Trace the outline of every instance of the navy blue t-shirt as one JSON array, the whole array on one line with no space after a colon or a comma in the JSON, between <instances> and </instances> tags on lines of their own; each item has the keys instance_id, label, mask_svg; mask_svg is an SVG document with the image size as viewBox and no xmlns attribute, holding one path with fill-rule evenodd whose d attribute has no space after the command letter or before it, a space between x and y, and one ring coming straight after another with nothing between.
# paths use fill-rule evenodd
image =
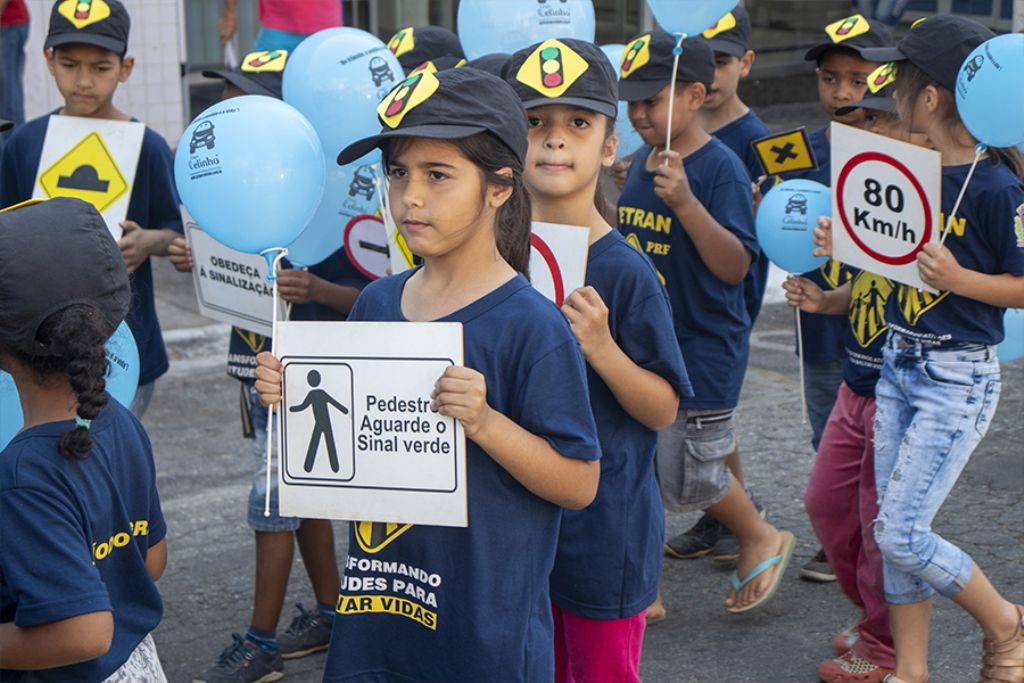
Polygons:
<instances>
[{"instance_id":1,"label":"navy blue t-shirt","mask_svg":"<svg viewBox=\"0 0 1024 683\"><path fill-rule=\"evenodd\" d=\"M848 325L844 316L804 313L800 313L804 340L804 362L811 364L826 364L842 361L845 357L845 345L844 340ZM827 186L831 183L830 171L831 153L830 141L827 136L828 126L808 134L809 142L819 166L814 170L790 173L783 176L787 180L797 178L813 180ZM802 275L826 290L838 287L848 279L839 263L830 260L821 267Z\"/></svg>"},{"instance_id":2,"label":"navy blue t-shirt","mask_svg":"<svg viewBox=\"0 0 1024 683\"><path fill-rule=\"evenodd\" d=\"M605 381L587 364L587 380L602 454L600 482L596 500L583 511L564 510L555 565L551 577L551 599L565 611L590 619L620 619L638 614L655 600L661 572L664 535L664 515L653 467L658 435L631 417L622 407ZM682 397L693 395L673 328L670 303L651 263L614 230L590 246L585 283L595 288L608 309L610 334L626 355L639 366L666 379Z\"/></svg>"},{"instance_id":3,"label":"navy blue t-shirt","mask_svg":"<svg viewBox=\"0 0 1024 683\"><path fill-rule=\"evenodd\" d=\"M1024 183L1004 165L985 159L980 162L968 187L945 245L963 268L987 274L1024 275ZM895 295L889 298L885 317L894 332L931 344L973 343L991 345L1000 343L1004 338L1003 316L1005 309L946 292L932 294L900 284ZM944 166L942 176L942 200L943 216L948 216L965 180L970 165Z\"/></svg>"},{"instance_id":4,"label":"navy blue t-shirt","mask_svg":"<svg viewBox=\"0 0 1024 683\"><path fill-rule=\"evenodd\" d=\"M471 440L467 439L468 528L352 523L349 550L324 676L324 682L394 683L446 683L472 681L531 683L554 679L553 626L548 582L555 556L561 509L531 493ZM441 321L463 323L465 365L485 375L488 404L528 431L547 440L563 457L593 461L601 456L589 403L583 355L562 313L519 275ZM350 315L349 320L402 321L401 298L404 285L416 270L374 281L364 289ZM403 605L398 614L375 608L385 602Z\"/></svg>"},{"instance_id":5,"label":"navy blue t-shirt","mask_svg":"<svg viewBox=\"0 0 1024 683\"><path fill-rule=\"evenodd\" d=\"M179 232L183 230L173 172L173 156L165 140L153 130L146 127L126 219L136 222L144 229L170 228ZM153 382L167 371L169 364L155 306L151 264L148 258L131 275L132 300L126 320L134 336L140 355L140 385ZM0 159L0 207L5 207L31 198L49 121L47 114L12 130Z\"/></svg>"},{"instance_id":6,"label":"navy blue t-shirt","mask_svg":"<svg viewBox=\"0 0 1024 683\"><path fill-rule=\"evenodd\" d=\"M757 154L750 142L770 135L770 131L753 110L749 110L745 115L725 125L712 133L739 157L747 169L752 183L765 173ZM770 262L763 250L758 249L756 257L752 262L744 283L744 297L749 317L753 326L760 312L768 276Z\"/></svg>"},{"instance_id":7,"label":"navy blue t-shirt","mask_svg":"<svg viewBox=\"0 0 1024 683\"><path fill-rule=\"evenodd\" d=\"M227 369L228 375L244 381L251 381L255 380L256 354L271 348L271 338L236 327L233 327L230 335ZM322 262L308 268L310 273L333 284L363 289L371 280L354 266L342 247ZM312 302L304 304L292 304L288 320L299 321L342 321L346 319L346 315L328 306Z\"/></svg>"},{"instance_id":8,"label":"navy blue t-shirt","mask_svg":"<svg viewBox=\"0 0 1024 683\"><path fill-rule=\"evenodd\" d=\"M851 281L851 301L845 335L845 353L843 372L843 380L850 389L858 395L874 398L875 388L882 366L882 352L889 328L885 318L886 301L895 289L895 283L884 277L862 270L844 266L844 270Z\"/></svg>"},{"instance_id":9,"label":"navy blue t-shirt","mask_svg":"<svg viewBox=\"0 0 1024 683\"><path fill-rule=\"evenodd\" d=\"M0 519L4 525L0 538L0 622L13 622L21 628L47 624L94 612L112 611L114 623L113 641L109 652L100 658L70 666L33 672L1 671L0 678L6 681L102 681L122 665L146 635L160 623L163 609L160 595L144 564L148 549L165 538L166 530L155 483L155 468L149 440L140 422L114 399L90 425L95 448L85 460L68 460L57 452L61 436L75 426L73 420L38 425L17 434L0 455Z\"/></svg>"},{"instance_id":10,"label":"navy blue t-shirt","mask_svg":"<svg viewBox=\"0 0 1024 683\"><path fill-rule=\"evenodd\" d=\"M655 173L644 168L652 147L644 145L633 158L618 206L619 229L631 243L649 256L663 279L672 305L675 330L688 369L695 397L681 400L681 407L691 409L733 408L737 405L748 358L751 323L745 304L743 284L731 285L721 281L708 269L678 217L653 190ZM759 251L753 224L751 183L739 158L713 136L709 142L683 160L690 186L695 196L715 219L738 238L752 255Z\"/></svg>"}]
</instances>

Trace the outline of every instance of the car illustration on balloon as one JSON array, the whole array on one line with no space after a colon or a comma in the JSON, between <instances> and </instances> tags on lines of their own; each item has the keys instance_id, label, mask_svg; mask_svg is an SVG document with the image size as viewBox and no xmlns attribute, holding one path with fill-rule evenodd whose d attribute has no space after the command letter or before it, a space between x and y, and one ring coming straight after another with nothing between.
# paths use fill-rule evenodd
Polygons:
<instances>
[{"instance_id":1,"label":"car illustration on balloon","mask_svg":"<svg viewBox=\"0 0 1024 683\"><path fill-rule=\"evenodd\" d=\"M352 180L349 185L348 194L351 198L361 194L367 200L372 200L375 188L375 177L373 165L363 165L355 169Z\"/></svg>"},{"instance_id":2,"label":"car illustration on balloon","mask_svg":"<svg viewBox=\"0 0 1024 683\"><path fill-rule=\"evenodd\" d=\"M212 150L215 145L214 124L210 121L205 121L198 124L194 131L190 141L190 153L194 154L199 146L204 146L208 150Z\"/></svg>"},{"instance_id":3,"label":"car illustration on balloon","mask_svg":"<svg viewBox=\"0 0 1024 683\"><path fill-rule=\"evenodd\" d=\"M395 80L394 75L390 67L384 59L380 57L373 57L369 63L369 70L373 79L375 87L380 87L386 81L392 82Z\"/></svg>"},{"instance_id":4,"label":"car illustration on balloon","mask_svg":"<svg viewBox=\"0 0 1024 683\"><path fill-rule=\"evenodd\" d=\"M790 214L796 211L802 215L806 215L808 200L803 194L796 193L789 198L785 208L785 213Z\"/></svg>"}]
</instances>

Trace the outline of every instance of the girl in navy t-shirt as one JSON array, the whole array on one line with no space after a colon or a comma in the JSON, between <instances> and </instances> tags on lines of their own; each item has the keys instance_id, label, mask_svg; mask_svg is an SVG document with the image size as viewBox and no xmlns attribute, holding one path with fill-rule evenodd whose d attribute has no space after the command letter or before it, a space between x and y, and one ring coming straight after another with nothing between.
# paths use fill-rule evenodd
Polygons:
<instances>
[{"instance_id":1,"label":"girl in navy t-shirt","mask_svg":"<svg viewBox=\"0 0 1024 683\"><path fill-rule=\"evenodd\" d=\"M605 55L592 43L567 39L547 41L513 54L507 78L527 107L530 143L524 176L536 220L590 227L586 285L568 295L562 308L585 354L590 397L602 452L600 484L596 500L583 511L564 511L551 584L555 630L555 683L613 680L623 683L638 683L646 609L656 599L661 567L664 515L653 470L658 431L675 422L680 397L693 395L675 335L669 300L652 264L607 223L595 202L601 169L615 161L614 119L617 108L617 79ZM536 63L557 49L563 62L580 64L568 89L534 77Z\"/></svg>"},{"instance_id":2,"label":"girl in navy t-shirt","mask_svg":"<svg viewBox=\"0 0 1024 683\"><path fill-rule=\"evenodd\" d=\"M431 408L461 421L468 439L467 470L469 525L466 529L356 522L351 525L348 558L324 676L325 681L450 683L454 681L524 682L549 681L554 676L553 629L548 580L553 565L562 507L583 508L594 499L600 471L596 429L589 405L583 356L564 316L523 278L529 258L530 204L521 181L527 141L526 113L512 89L498 78L472 68L411 75L384 100L378 110L383 126L381 134L354 144L342 152L338 163L347 163L377 146L383 148L394 218L411 250L424 260L421 268L374 282L363 290L348 320L461 322L463 326L465 367L452 367L437 381ZM281 367L270 354L260 354L256 385L265 404L280 401ZM401 609L377 609L387 603Z\"/></svg>"},{"instance_id":3,"label":"girl in navy t-shirt","mask_svg":"<svg viewBox=\"0 0 1024 683\"><path fill-rule=\"evenodd\" d=\"M131 293L123 259L102 218L93 207L78 199L61 198L0 212L0 239L7 247L0 256L0 367L14 377L24 416L24 426L0 455L0 625L1 679L16 681L165 681L150 633L160 623L163 603L155 585L166 564L166 528L160 506L150 443L139 421L105 392L106 354L103 346L127 312Z\"/></svg>"},{"instance_id":4,"label":"girl in navy t-shirt","mask_svg":"<svg viewBox=\"0 0 1024 683\"><path fill-rule=\"evenodd\" d=\"M1024 183L1020 178L1024 167L1018 150L989 150L978 157L975 140L958 117L954 93L959 78L971 79L973 73L959 69L973 49L994 36L986 27L964 18L950 15L930 18L915 25L897 47L865 51L865 59L897 62L896 100L899 114L914 133L924 133L941 154L943 167L942 208L952 227L944 244L926 243L916 258L923 281L938 291L934 294L902 285L887 300L885 317L891 331L884 349L881 374L876 386L875 469L880 509L873 531L884 559L884 581L896 650L896 682L928 681L928 627L932 598L936 593L951 598L977 620L985 635L980 681L1024 680L1024 608L1004 599L968 554L931 530L933 520L988 428L998 402L1001 381L995 346L1003 339L1003 309L1024 306ZM954 217L952 208L965 182L968 186ZM978 165L969 181L972 162Z\"/></svg>"}]
</instances>

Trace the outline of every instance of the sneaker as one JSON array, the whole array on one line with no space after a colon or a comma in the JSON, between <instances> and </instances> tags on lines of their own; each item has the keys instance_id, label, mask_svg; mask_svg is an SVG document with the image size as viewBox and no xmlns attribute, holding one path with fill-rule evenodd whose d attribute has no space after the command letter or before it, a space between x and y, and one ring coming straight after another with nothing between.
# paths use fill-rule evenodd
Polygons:
<instances>
[{"instance_id":1,"label":"sneaker","mask_svg":"<svg viewBox=\"0 0 1024 683\"><path fill-rule=\"evenodd\" d=\"M887 677L895 672L891 669L886 669L860 657L852 650L839 657L822 662L819 666L817 672L820 680L825 683L881 683Z\"/></svg>"},{"instance_id":2,"label":"sneaker","mask_svg":"<svg viewBox=\"0 0 1024 683\"><path fill-rule=\"evenodd\" d=\"M269 683L283 678L284 664L279 652L268 653L235 632L232 636L234 642L219 655L217 664L202 677L192 679L194 683Z\"/></svg>"},{"instance_id":3,"label":"sneaker","mask_svg":"<svg viewBox=\"0 0 1024 683\"><path fill-rule=\"evenodd\" d=\"M737 561L740 554L740 545L733 531L724 526L721 526L721 531L717 542L713 550L713 555L712 560L716 563L728 563ZM762 520L766 518L766 509L753 495L749 487L746 491L759 515Z\"/></svg>"},{"instance_id":4,"label":"sneaker","mask_svg":"<svg viewBox=\"0 0 1024 683\"><path fill-rule=\"evenodd\" d=\"M707 514L704 514L695 525L685 532L669 540L664 547L666 556L681 559L692 559L704 556L712 552L724 528L719 522Z\"/></svg>"},{"instance_id":5,"label":"sneaker","mask_svg":"<svg viewBox=\"0 0 1024 683\"><path fill-rule=\"evenodd\" d=\"M815 582L823 583L836 581L836 577L831 565L823 549L819 549L819 551L806 563L800 568L800 575L803 579Z\"/></svg>"},{"instance_id":6,"label":"sneaker","mask_svg":"<svg viewBox=\"0 0 1024 683\"><path fill-rule=\"evenodd\" d=\"M832 638L832 648L834 653L837 657L842 655L851 650L859 639L859 632L857 624L846 629Z\"/></svg>"},{"instance_id":7,"label":"sneaker","mask_svg":"<svg viewBox=\"0 0 1024 683\"><path fill-rule=\"evenodd\" d=\"M328 648L331 636L333 620L325 617L317 610L307 610L300 604L296 604L300 614L294 618L289 626L278 638L279 649L282 659L294 659L303 657Z\"/></svg>"}]
</instances>

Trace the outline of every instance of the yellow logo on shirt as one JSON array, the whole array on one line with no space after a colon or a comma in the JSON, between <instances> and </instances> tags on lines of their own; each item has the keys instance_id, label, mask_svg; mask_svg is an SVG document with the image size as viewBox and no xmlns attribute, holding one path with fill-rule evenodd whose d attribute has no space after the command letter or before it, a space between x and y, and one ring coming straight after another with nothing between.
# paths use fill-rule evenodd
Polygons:
<instances>
[{"instance_id":1,"label":"yellow logo on shirt","mask_svg":"<svg viewBox=\"0 0 1024 683\"><path fill-rule=\"evenodd\" d=\"M516 80L550 98L561 97L571 85L588 70L589 64L567 45L556 39L549 39L540 44L524 62L517 73Z\"/></svg>"},{"instance_id":2,"label":"yellow logo on shirt","mask_svg":"<svg viewBox=\"0 0 1024 683\"><path fill-rule=\"evenodd\" d=\"M837 44L849 39L870 32L870 26L866 18L860 14L856 14L833 23L825 27L825 31L832 41Z\"/></svg>"},{"instance_id":3,"label":"yellow logo on shirt","mask_svg":"<svg viewBox=\"0 0 1024 683\"><path fill-rule=\"evenodd\" d=\"M849 319L854 336L862 348L868 347L888 329L884 314L887 299L893 289L893 283L888 279L866 271L862 271L853 279Z\"/></svg>"},{"instance_id":4,"label":"yellow logo on shirt","mask_svg":"<svg viewBox=\"0 0 1024 683\"><path fill-rule=\"evenodd\" d=\"M397 32L391 37L387 43L388 49L393 53L395 57L399 57L414 49L415 45L414 34L414 27L410 26L402 29Z\"/></svg>"},{"instance_id":5,"label":"yellow logo on shirt","mask_svg":"<svg viewBox=\"0 0 1024 683\"><path fill-rule=\"evenodd\" d=\"M842 284L851 279L850 272L844 268L840 262L833 259L830 259L818 269L825 281L832 289L836 289Z\"/></svg>"},{"instance_id":6,"label":"yellow logo on shirt","mask_svg":"<svg viewBox=\"0 0 1024 683\"><path fill-rule=\"evenodd\" d=\"M243 60L241 69L243 72L256 73L262 73L266 72L275 73L279 73L284 71L288 54L288 50L266 50L249 53Z\"/></svg>"},{"instance_id":7,"label":"yellow logo on shirt","mask_svg":"<svg viewBox=\"0 0 1024 683\"><path fill-rule=\"evenodd\" d=\"M111 13L110 8L104 0L65 0L59 4L57 11L78 29L100 22L108 18Z\"/></svg>"},{"instance_id":8,"label":"yellow logo on shirt","mask_svg":"<svg viewBox=\"0 0 1024 683\"><path fill-rule=\"evenodd\" d=\"M264 350L268 337L236 327L232 329L245 343L250 350L255 354L257 354Z\"/></svg>"},{"instance_id":9,"label":"yellow logo on shirt","mask_svg":"<svg viewBox=\"0 0 1024 683\"><path fill-rule=\"evenodd\" d=\"M412 524L405 524L370 522L355 522L354 531L359 547L367 553L374 554L384 549L413 526Z\"/></svg>"},{"instance_id":10,"label":"yellow logo on shirt","mask_svg":"<svg viewBox=\"0 0 1024 683\"><path fill-rule=\"evenodd\" d=\"M620 78L627 78L645 65L650 62L650 48L651 34L646 34L632 41L623 52L620 70Z\"/></svg>"},{"instance_id":11,"label":"yellow logo on shirt","mask_svg":"<svg viewBox=\"0 0 1024 683\"><path fill-rule=\"evenodd\" d=\"M916 325L922 316L934 307L949 295L949 291L933 294L905 285L900 285L897 294L900 311L904 319L911 325Z\"/></svg>"},{"instance_id":12,"label":"yellow logo on shirt","mask_svg":"<svg viewBox=\"0 0 1024 683\"><path fill-rule=\"evenodd\" d=\"M710 39L724 32L734 29L737 25L736 19L731 11L717 22L703 32L702 36L707 39Z\"/></svg>"},{"instance_id":13,"label":"yellow logo on shirt","mask_svg":"<svg viewBox=\"0 0 1024 683\"><path fill-rule=\"evenodd\" d=\"M406 115L413 109L431 97L440 88L440 83L433 72L421 71L408 77L391 91L379 105L377 111L384 124L393 129L398 127Z\"/></svg>"}]
</instances>

